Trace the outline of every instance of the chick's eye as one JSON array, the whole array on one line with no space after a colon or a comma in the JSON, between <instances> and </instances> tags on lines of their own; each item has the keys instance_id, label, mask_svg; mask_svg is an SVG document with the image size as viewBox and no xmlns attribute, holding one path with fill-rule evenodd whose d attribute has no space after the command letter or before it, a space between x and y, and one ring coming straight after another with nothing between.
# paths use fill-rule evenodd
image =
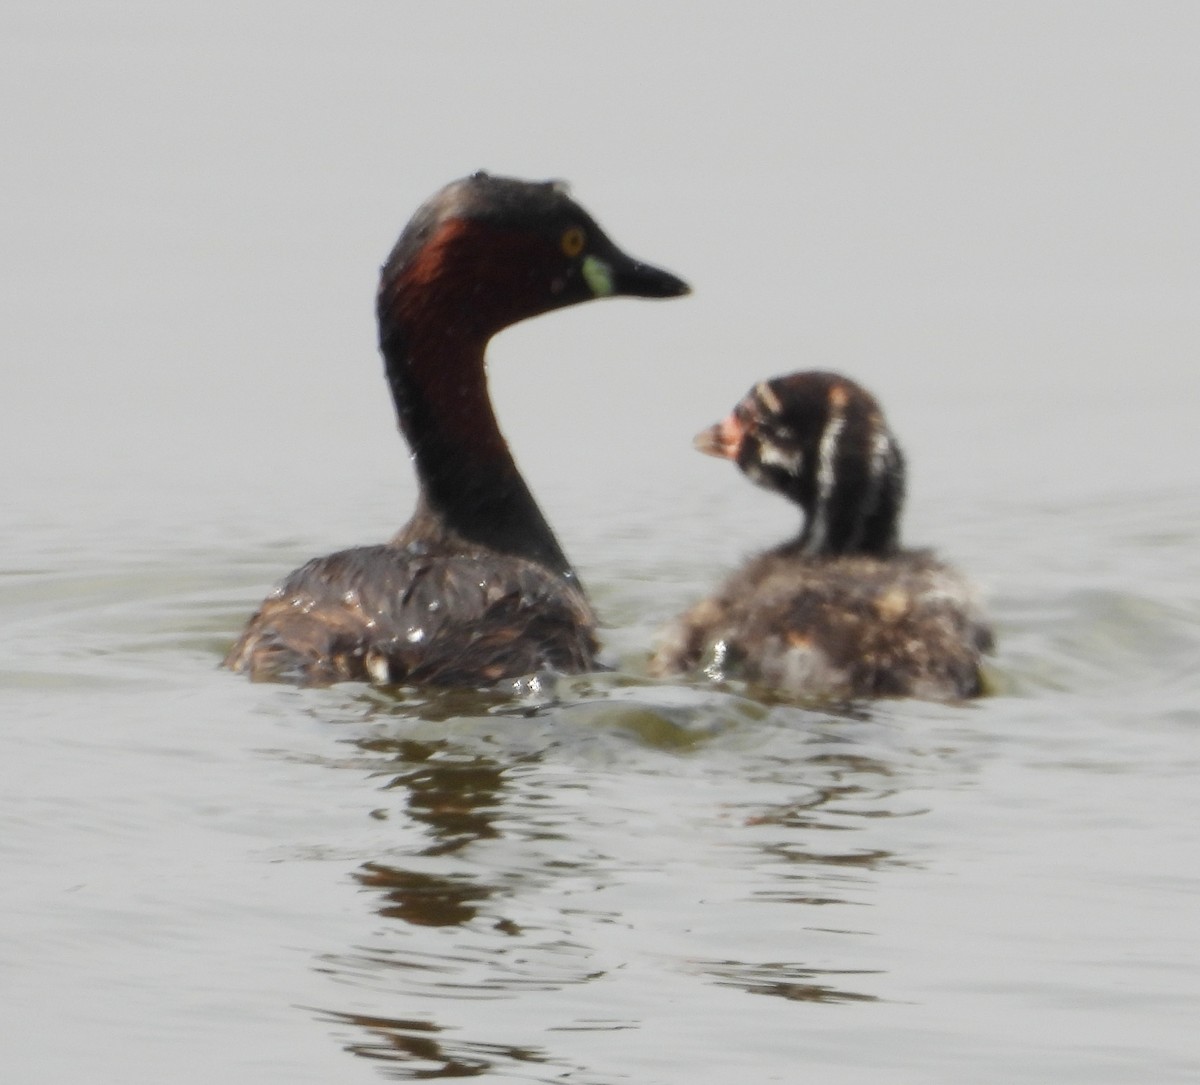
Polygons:
<instances>
[{"instance_id":1,"label":"chick's eye","mask_svg":"<svg viewBox=\"0 0 1200 1085\"><path fill-rule=\"evenodd\" d=\"M765 437L776 442L786 444L795 442L795 435L791 428L779 422L775 419L759 419L758 431Z\"/></svg>"},{"instance_id":2,"label":"chick's eye","mask_svg":"<svg viewBox=\"0 0 1200 1085\"><path fill-rule=\"evenodd\" d=\"M563 253L570 258L574 258L580 255L585 247L586 239L584 231L579 227L572 226L566 229L560 237L560 246Z\"/></svg>"}]
</instances>

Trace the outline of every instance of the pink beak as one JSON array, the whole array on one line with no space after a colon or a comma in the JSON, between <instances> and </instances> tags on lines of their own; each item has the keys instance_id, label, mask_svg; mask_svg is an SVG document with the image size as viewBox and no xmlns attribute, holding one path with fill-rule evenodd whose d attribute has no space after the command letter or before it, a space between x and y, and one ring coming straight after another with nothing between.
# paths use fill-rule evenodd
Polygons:
<instances>
[{"instance_id":1,"label":"pink beak","mask_svg":"<svg viewBox=\"0 0 1200 1085\"><path fill-rule=\"evenodd\" d=\"M694 446L698 451L712 456L736 461L746 432L745 428L734 413L719 422L699 432L693 439Z\"/></svg>"}]
</instances>

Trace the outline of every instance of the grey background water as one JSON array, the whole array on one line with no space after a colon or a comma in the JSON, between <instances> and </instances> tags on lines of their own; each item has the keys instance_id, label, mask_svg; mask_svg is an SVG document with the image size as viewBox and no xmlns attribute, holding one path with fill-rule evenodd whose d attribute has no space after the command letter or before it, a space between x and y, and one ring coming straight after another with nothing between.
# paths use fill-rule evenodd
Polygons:
<instances>
[{"instance_id":1,"label":"grey background water","mask_svg":"<svg viewBox=\"0 0 1200 1085\"><path fill-rule=\"evenodd\" d=\"M1200 636L1195 351L1200 338L1199 11L1187 3L513 5L10 3L0 13L4 144L0 604L0 1061L7 1081L318 1082L461 1077L534 1082L1066 1082L1195 1081L1200 1074L1200 835L1195 814ZM252 686L215 668L239 623L276 578L312 554L385 537L407 514L414 491L374 353L373 278L403 221L442 182L476 169L565 179L620 243L692 280L691 300L582 306L505 332L490 355L497 410L526 474L603 610L617 674L563 683L554 702ZM998 695L971 707L889 704L849 716L766 703L733 689L646 682L640 670L655 627L745 555L791 527L789 510L689 449L689 438L763 375L814 366L846 370L882 397L912 463L909 538L937 544L981 582L999 625Z\"/></svg>"}]
</instances>

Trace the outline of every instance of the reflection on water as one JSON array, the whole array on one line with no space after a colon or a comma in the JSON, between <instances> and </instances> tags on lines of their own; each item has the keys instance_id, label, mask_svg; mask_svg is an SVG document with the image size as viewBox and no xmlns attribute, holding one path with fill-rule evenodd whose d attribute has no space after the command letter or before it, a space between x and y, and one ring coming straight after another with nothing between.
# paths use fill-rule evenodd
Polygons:
<instances>
[{"instance_id":1,"label":"reflection on water","mask_svg":"<svg viewBox=\"0 0 1200 1085\"><path fill-rule=\"evenodd\" d=\"M371 816L398 829L395 843L352 873L382 923L366 943L321 954L320 970L395 1007L395 1016L364 1015L326 1004L319 1015L364 1034L344 1044L354 1054L388 1063L390 1077L474 1076L515 1063L546 1063L554 1072L527 1080L558 1080L574 1062L561 1034L636 1027L640 1014L624 974L648 951L668 986L704 985L793 1002L868 1003L880 1000L878 968L858 967L830 953L830 943L859 940L874 883L890 869L917 863L880 839L887 821L921 817L922 805L906 797L906 783L946 757L901 743L886 755L896 733L864 710L840 715L745 700L734 691L660 686L620 674L565 682L543 700L462 694L362 693L355 735L343 739L361 755L337 763L367 770L383 802ZM472 1000L522 1002L552 993L559 999L537 1011L553 1018L541 1044L506 1042L494 1012L469 1024L462 1010ZM707 928L702 945L743 952L704 957L680 931ZM759 944L772 925L788 935ZM766 955L792 942L794 957Z\"/></svg>"},{"instance_id":2,"label":"reflection on water","mask_svg":"<svg viewBox=\"0 0 1200 1085\"><path fill-rule=\"evenodd\" d=\"M355 876L364 887L381 891L386 901L378 910L380 915L390 919L396 919L419 926L464 925L477 916L479 910L472 904L490 896L489 889L475 884L465 877L450 878L368 862Z\"/></svg>"},{"instance_id":3,"label":"reflection on water","mask_svg":"<svg viewBox=\"0 0 1200 1085\"><path fill-rule=\"evenodd\" d=\"M833 970L819 971L781 962L770 962L752 965L731 961L698 962L703 972L714 977L719 985L736 987L752 994L768 995L794 1001L829 1003L878 1001L877 996L836 987L819 981L832 976L874 974L868 970Z\"/></svg>"},{"instance_id":4,"label":"reflection on water","mask_svg":"<svg viewBox=\"0 0 1200 1085\"><path fill-rule=\"evenodd\" d=\"M458 760L437 760L436 755L446 753L447 743L399 742L395 761L417 767L399 773L385 788L386 792L402 789L406 811L410 817L428 826L434 842L420 852L425 855L437 855L456 851L472 842L496 836L494 822L504 785L503 770L493 758L479 756ZM378 753L385 745L382 740L367 740L363 747Z\"/></svg>"},{"instance_id":5,"label":"reflection on water","mask_svg":"<svg viewBox=\"0 0 1200 1085\"><path fill-rule=\"evenodd\" d=\"M545 1064L551 1061L543 1053L533 1048L466 1042L445 1036L445 1030L429 1022L391 1019L364 1015L327 1013L323 1016L328 1020L354 1026L368 1035L366 1039L346 1044L346 1050L360 1057L385 1063L388 1076L419 1080L439 1078L463 1078L480 1076L508 1062L524 1064ZM532 1079L548 1081L562 1080L561 1066L554 1075Z\"/></svg>"}]
</instances>

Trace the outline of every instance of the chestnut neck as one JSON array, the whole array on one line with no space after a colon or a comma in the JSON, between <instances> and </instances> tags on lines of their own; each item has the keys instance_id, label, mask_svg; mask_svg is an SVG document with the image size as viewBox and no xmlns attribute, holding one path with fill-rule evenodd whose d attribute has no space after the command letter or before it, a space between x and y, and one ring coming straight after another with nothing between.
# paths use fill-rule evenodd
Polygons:
<instances>
[{"instance_id":1,"label":"chestnut neck","mask_svg":"<svg viewBox=\"0 0 1200 1085\"><path fill-rule=\"evenodd\" d=\"M411 449L420 488L417 510L397 539L401 543L427 545L473 545L534 561L575 583L576 575L519 471L497 422L488 392L484 353L491 335L457 314L425 311L420 319L405 319L405 313L380 306L380 346L401 429Z\"/></svg>"}]
</instances>

